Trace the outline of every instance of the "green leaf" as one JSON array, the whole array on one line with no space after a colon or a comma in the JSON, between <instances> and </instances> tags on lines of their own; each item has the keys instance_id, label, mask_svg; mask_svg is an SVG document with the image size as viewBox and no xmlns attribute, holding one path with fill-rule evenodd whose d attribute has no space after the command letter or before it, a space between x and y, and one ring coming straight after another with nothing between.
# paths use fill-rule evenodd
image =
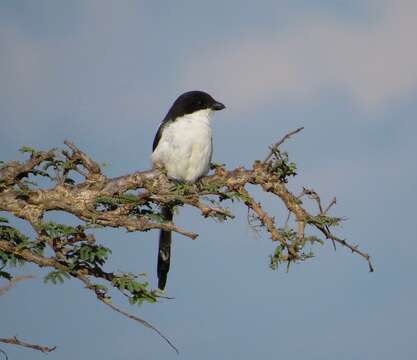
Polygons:
<instances>
[{"instance_id":1,"label":"green leaf","mask_svg":"<svg viewBox=\"0 0 417 360\"><path fill-rule=\"evenodd\" d=\"M11 253L9 263L12 267L17 267L18 265L23 266L21 265L25 264L25 260Z\"/></svg>"},{"instance_id":2,"label":"green leaf","mask_svg":"<svg viewBox=\"0 0 417 360\"><path fill-rule=\"evenodd\" d=\"M20 188L15 186L14 189L17 194L17 198L20 199L24 200L28 198L29 196L29 190L24 190Z\"/></svg>"},{"instance_id":3,"label":"green leaf","mask_svg":"<svg viewBox=\"0 0 417 360\"><path fill-rule=\"evenodd\" d=\"M296 171L297 169L296 163L289 161L288 152L282 152L278 149L274 149L274 158L270 164L272 172L279 176L280 181L284 183L288 183L288 177L297 175Z\"/></svg>"},{"instance_id":4,"label":"green leaf","mask_svg":"<svg viewBox=\"0 0 417 360\"><path fill-rule=\"evenodd\" d=\"M333 227L341 225L339 224L345 219L338 217L332 217L324 215L319 215L317 216L313 216L305 220L309 223L316 224L317 224L323 227L325 226L329 226Z\"/></svg>"},{"instance_id":5,"label":"green leaf","mask_svg":"<svg viewBox=\"0 0 417 360\"><path fill-rule=\"evenodd\" d=\"M135 194L129 193L128 193L118 196L111 197L107 196L102 196L98 197L95 201L95 206L97 210L102 211L111 211L117 209L119 205L128 204L139 204L138 196Z\"/></svg>"},{"instance_id":6,"label":"green leaf","mask_svg":"<svg viewBox=\"0 0 417 360\"><path fill-rule=\"evenodd\" d=\"M53 222L47 222L43 223L39 226L40 230L44 231L47 235L48 236L53 239L57 238L61 238L63 237L67 238L76 234L80 232L80 230L75 227L65 225Z\"/></svg>"},{"instance_id":7,"label":"green leaf","mask_svg":"<svg viewBox=\"0 0 417 360\"><path fill-rule=\"evenodd\" d=\"M17 245L22 244L26 244L29 242L29 238L27 237L18 230L10 226L6 225L0 225L0 239L5 241L9 241Z\"/></svg>"},{"instance_id":8,"label":"green leaf","mask_svg":"<svg viewBox=\"0 0 417 360\"><path fill-rule=\"evenodd\" d=\"M158 296L156 292L148 291L149 283L145 281L144 282L140 282L136 280L137 276L136 276L131 273L123 273L122 275L114 277L112 281L112 285L118 289L126 294L126 291L130 293L129 299L129 303L134 304L141 305L145 301L151 303L156 302Z\"/></svg>"},{"instance_id":9,"label":"green leaf","mask_svg":"<svg viewBox=\"0 0 417 360\"><path fill-rule=\"evenodd\" d=\"M8 280L12 280L12 275L9 273L5 271L0 271L0 278L6 278Z\"/></svg>"},{"instance_id":10,"label":"green leaf","mask_svg":"<svg viewBox=\"0 0 417 360\"><path fill-rule=\"evenodd\" d=\"M92 286L94 287L94 288L99 291L104 293L108 291L108 287L104 285L100 284L96 284Z\"/></svg>"},{"instance_id":11,"label":"green leaf","mask_svg":"<svg viewBox=\"0 0 417 360\"><path fill-rule=\"evenodd\" d=\"M277 246L274 252L274 254L270 255L270 268L273 270L277 270L280 264L285 261L286 257L286 256L284 252L286 248L285 245L281 244Z\"/></svg>"},{"instance_id":12,"label":"green leaf","mask_svg":"<svg viewBox=\"0 0 417 360\"><path fill-rule=\"evenodd\" d=\"M87 263L94 267L98 266L102 266L106 262L111 251L110 249L100 245L93 245L84 243L76 246L71 251L67 253L67 257L71 262L73 267L75 267L81 263Z\"/></svg>"},{"instance_id":13,"label":"green leaf","mask_svg":"<svg viewBox=\"0 0 417 360\"><path fill-rule=\"evenodd\" d=\"M1 250L0 251L0 260L3 264L4 267L7 263L10 257L10 255L5 252Z\"/></svg>"},{"instance_id":14,"label":"green leaf","mask_svg":"<svg viewBox=\"0 0 417 360\"><path fill-rule=\"evenodd\" d=\"M0 216L0 222L7 223L9 222L8 219Z\"/></svg>"},{"instance_id":15,"label":"green leaf","mask_svg":"<svg viewBox=\"0 0 417 360\"><path fill-rule=\"evenodd\" d=\"M20 148L19 151L23 153L31 153L33 154L37 152L34 148L26 146L24 146Z\"/></svg>"},{"instance_id":16,"label":"green leaf","mask_svg":"<svg viewBox=\"0 0 417 360\"><path fill-rule=\"evenodd\" d=\"M44 283L52 282L53 284L62 283L63 283L65 279L69 279L70 277L70 275L66 272L59 270L55 270L50 272L44 277Z\"/></svg>"}]
</instances>

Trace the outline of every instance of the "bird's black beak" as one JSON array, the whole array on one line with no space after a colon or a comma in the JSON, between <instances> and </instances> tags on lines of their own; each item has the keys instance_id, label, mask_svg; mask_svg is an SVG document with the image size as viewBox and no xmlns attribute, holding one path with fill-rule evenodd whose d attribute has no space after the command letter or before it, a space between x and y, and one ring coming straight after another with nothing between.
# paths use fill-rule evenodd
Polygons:
<instances>
[{"instance_id":1,"label":"bird's black beak","mask_svg":"<svg viewBox=\"0 0 417 360\"><path fill-rule=\"evenodd\" d=\"M224 109L225 109L225 105L221 103L216 101L212 106L212 108L211 106L212 110L217 111Z\"/></svg>"}]
</instances>

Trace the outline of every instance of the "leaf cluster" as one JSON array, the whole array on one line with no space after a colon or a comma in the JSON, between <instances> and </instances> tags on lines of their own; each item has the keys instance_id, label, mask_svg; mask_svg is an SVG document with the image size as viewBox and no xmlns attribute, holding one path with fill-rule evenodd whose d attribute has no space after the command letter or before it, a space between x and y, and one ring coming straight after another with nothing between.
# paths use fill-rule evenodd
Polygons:
<instances>
[{"instance_id":1,"label":"leaf cluster","mask_svg":"<svg viewBox=\"0 0 417 360\"><path fill-rule=\"evenodd\" d=\"M278 148L272 149L273 155L270 165L271 172L277 175L282 183L288 183L288 177L293 177L297 175L297 167L296 163L289 160L289 156L286 151L282 151Z\"/></svg>"},{"instance_id":2,"label":"leaf cluster","mask_svg":"<svg viewBox=\"0 0 417 360\"><path fill-rule=\"evenodd\" d=\"M131 273L122 273L122 275L115 276L112 281L112 285L118 289L123 293L128 292L128 299L130 304L135 304L140 305L144 302L155 303L158 297L158 293L155 291L148 291L149 284L147 281L141 282L136 280L139 277ZM144 276L144 274L140 274L139 276Z\"/></svg>"},{"instance_id":3,"label":"leaf cluster","mask_svg":"<svg viewBox=\"0 0 417 360\"><path fill-rule=\"evenodd\" d=\"M14 246L16 250L14 253L7 252L0 249L0 264L1 262L0 271L0 277L4 277L10 279L11 277L10 273L2 270L7 266L15 267L19 265L23 265L26 261L20 256L16 253L24 249L28 249L33 253L37 255L42 254L45 246L41 243L35 241L31 241L29 238L14 227L9 225L4 225L9 221L5 218L1 217L0 220L0 240L8 242Z\"/></svg>"},{"instance_id":4,"label":"leaf cluster","mask_svg":"<svg viewBox=\"0 0 417 360\"><path fill-rule=\"evenodd\" d=\"M299 237L295 230L288 228L279 228L280 234L285 241L277 245L273 253L269 256L270 260L270 268L273 270L277 270L281 264L286 263L288 270L291 263L303 261L314 257L314 253L310 250L305 250L306 244L312 244L316 243L316 242L323 245L324 241L315 235ZM289 251L289 249L293 249L293 251Z\"/></svg>"}]
</instances>

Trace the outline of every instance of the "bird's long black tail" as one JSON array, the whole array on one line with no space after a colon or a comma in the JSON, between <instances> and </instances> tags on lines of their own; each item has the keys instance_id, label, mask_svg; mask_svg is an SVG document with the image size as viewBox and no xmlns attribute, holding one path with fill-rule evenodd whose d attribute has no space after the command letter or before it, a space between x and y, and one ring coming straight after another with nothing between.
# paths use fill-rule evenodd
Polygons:
<instances>
[{"instance_id":1,"label":"bird's long black tail","mask_svg":"<svg viewBox=\"0 0 417 360\"><path fill-rule=\"evenodd\" d=\"M160 230L159 242L158 261L157 265L158 287L159 289L163 290L165 287L170 266L171 248L171 231ZM167 207L162 207L162 216L164 221L172 221L173 215L171 208Z\"/></svg>"}]
</instances>

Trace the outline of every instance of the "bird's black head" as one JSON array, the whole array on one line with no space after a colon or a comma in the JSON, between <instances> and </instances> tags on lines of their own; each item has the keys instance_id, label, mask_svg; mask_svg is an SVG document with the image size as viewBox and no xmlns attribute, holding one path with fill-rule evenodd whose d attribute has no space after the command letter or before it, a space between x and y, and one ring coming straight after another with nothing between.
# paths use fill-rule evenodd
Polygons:
<instances>
[{"instance_id":1,"label":"bird's black head","mask_svg":"<svg viewBox=\"0 0 417 360\"><path fill-rule=\"evenodd\" d=\"M184 93L177 98L173 104L166 117L166 120L174 120L178 117L190 114L200 110L204 110L208 109L216 111L224 109L225 105L217 101L210 95L202 91L191 91Z\"/></svg>"}]
</instances>

